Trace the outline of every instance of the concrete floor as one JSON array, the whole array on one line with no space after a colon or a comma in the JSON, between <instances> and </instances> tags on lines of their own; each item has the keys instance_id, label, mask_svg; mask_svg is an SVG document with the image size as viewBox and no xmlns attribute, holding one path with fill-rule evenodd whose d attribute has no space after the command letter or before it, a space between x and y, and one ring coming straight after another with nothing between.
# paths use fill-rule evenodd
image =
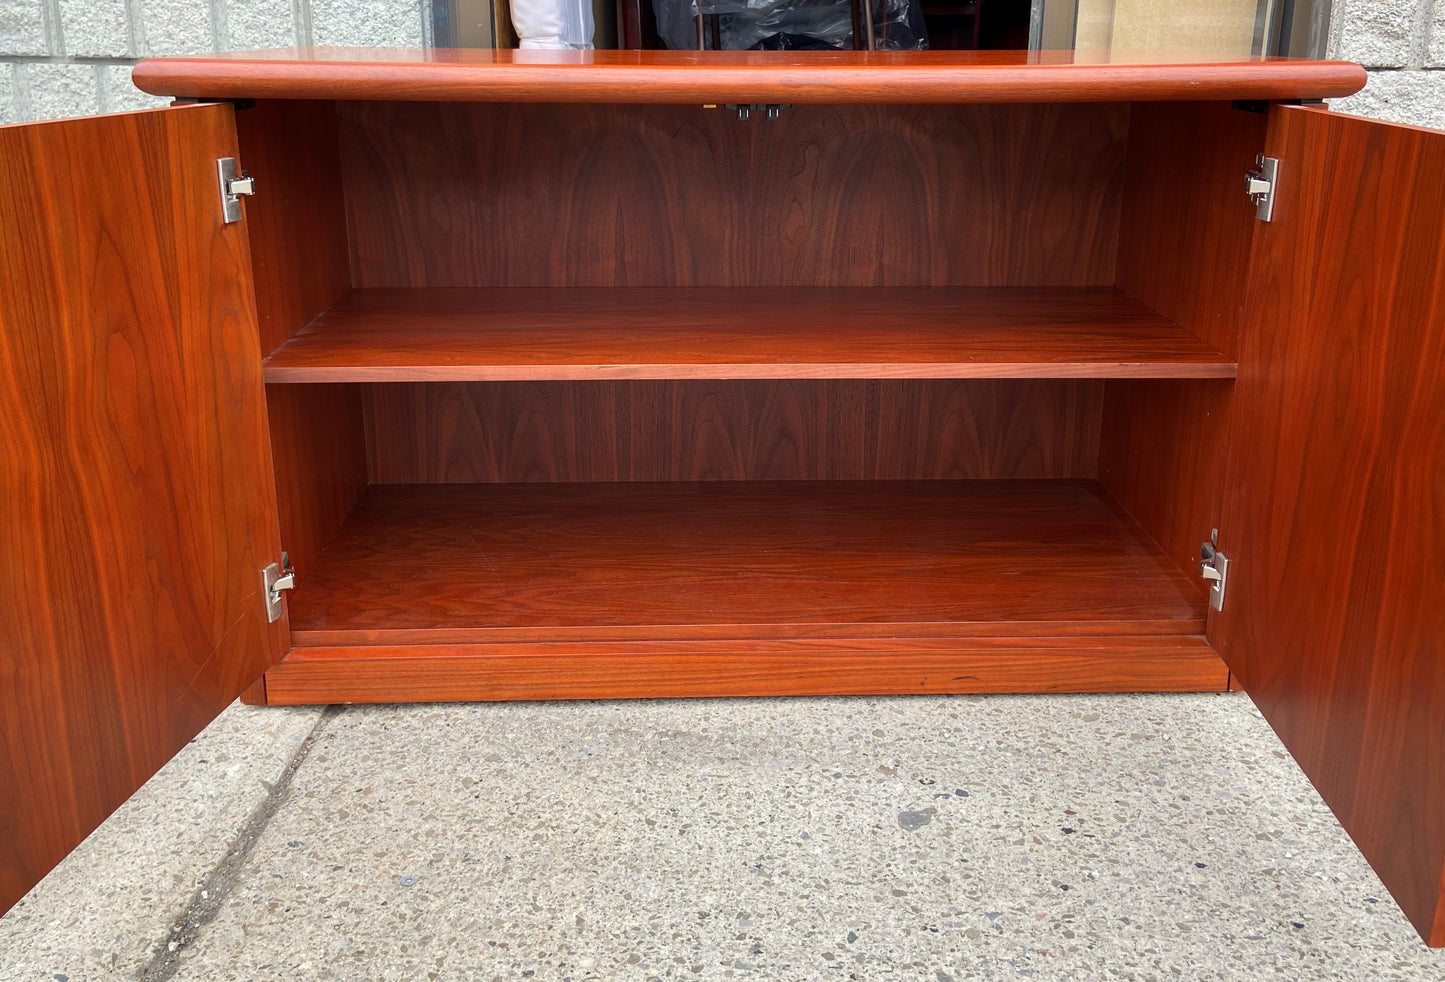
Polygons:
<instances>
[{"instance_id":1,"label":"concrete floor","mask_svg":"<svg viewBox=\"0 0 1445 982\"><path fill-rule=\"evenodd\" d=\"M1245 696L1239 695L896 698L361 707L325 711L231 708L0 922L0 977L6 980L589 979L1147 979L1445 980L1445 953L1424 946Z\"/></svg>"}]
</instances>

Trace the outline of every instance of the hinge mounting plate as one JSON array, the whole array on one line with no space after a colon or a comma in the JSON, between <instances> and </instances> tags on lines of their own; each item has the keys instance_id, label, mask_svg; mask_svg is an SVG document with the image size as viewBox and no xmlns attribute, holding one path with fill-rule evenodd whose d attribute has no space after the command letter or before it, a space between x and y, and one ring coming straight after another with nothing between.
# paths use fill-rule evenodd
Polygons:
<instances>
[{"instance_id":1,"label":"hinge mounting plate","mask_svg":"<svg viewBox=\"0 0 1445 982\"><path fill-rule=\"evenodd\" d=\"M1217 543L1218 531L1214 529L1211 541L1203 544L1201 548L1201 574L1210 584L1210 607L1216 611L1223 611L1229 568L1229 557L1216 549Z\"/></svg>"},{"instance_id":2,"label":"hinge mounting plate","mask_svg":"<svg viewBox=\"0 0 1445 982\"><path fill-rule=\"evenodd\" d=\"M735 113L738 121L747 121L754 115L762 116L771 122L778 121L782 110L790 107L788 104L723 104L721 108ZM702 108L719 108L717 104L704 104Z\"/></svg>"},{"instance_id":3,"label":"hinge mounting plate","mask_svg":"<svg viewBox=\"0 0 1445 982\"><path fill-rule=\"evenodd\" d=\"M280 619L285 610L283 591L295 588L295 575L290 562L289 555L283 551L281 562L269 564L262 572L264 593L268 623L273 623Z\"/></svg>"},{"instance_id":4,"label":"hinge mounting plate","mask_svg":"<svg viewBox=\"0 0 1445 982\"><path fill-rule=\"evenodd\" d=\"M217 159L219 184L224 223L228 224L240 221L243 217L241 197L255 195L255 180L249 173L240 170L237 159L233 157L226 157Z\"/></svg>"},{"instance_id":5,"label":"hinge mounting plate","mask_svg":"<svg viewBox=\"0 0 1445 982\"><path fill-rule=\"evenodd\" d=\"M1245 179L1245 192L1256 207L1256 216L1260 221L1268 222L1272 221L1275 195L1277 189L1280 163L1278 158L1267 157L1262 152L1256 156L1256 169L1247 171Z\"/></svg>"}]
</instances>

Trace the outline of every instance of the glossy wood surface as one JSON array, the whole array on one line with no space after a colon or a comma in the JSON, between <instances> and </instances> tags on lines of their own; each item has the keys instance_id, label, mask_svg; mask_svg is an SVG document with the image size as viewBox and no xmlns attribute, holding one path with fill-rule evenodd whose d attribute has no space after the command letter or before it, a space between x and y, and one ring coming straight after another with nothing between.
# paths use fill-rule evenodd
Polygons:
<instances>
[{"instance_id":1,"label":"glossy wood surface","mask_svg":"<svg viewBox=\"0 0 1445 982\"><path fill-rule=\"evenodd\" d=\"M843 637L1198 635L1203 629L1204 596L1092 482L812 482L492 485L372 485L289 603L294 645Z\"/></svg>"},{"instance_id":2,"label":"glossy wood surface","mask_svg":"<svg viewBox=\"0 0 1445 982\"><path fill-rule=\"evenodd\" d=\"M237 153L230 107L197 106L0 129L0 499L0 908L4 911L281 655L285 624L266 625L259 571L279 553L245 229L220 223L215 159Z\"/></svg>"},{"instance_id":3,"label":"glossy wood surface","mask_svg":"<svg viewBox=\"0 0 1445 982\"><path fill-rule=\"evenodd\" d=\"M699 480L798 480L1088 478L1096 476L1102 382L1081 380L799 381L472 383L374 384L363 389L372 478L376 483L569 482Z\"/></svg>"},{"instance_id":4,"label":"glossy wood surface","mask_svg":"<svg viewBox=\"0 0 1445 982\"><path fill-rule=\"evenodd\" d=\"M798 288L730 289L595 288L499 290L353 290L269 356L265 368L267 382L634 379L857 378L1234 377L1235 363L1144 306L1109 289L935 288Z\"/></svg>"},{"instance_id":5,"label":"glossy wood surface","mask_svg":"<svg viewBox=\"0 0 1445 982\"><path fill-rule=\"evenodd\" d=\"M1236 397L1236 422L1221 547L1232 559L1228 602L1211 629L1228 663L1422 935L1437 946L1445 942L1445 591L1445 221L1445 134L1305 109L1274 110L1266 151L1282 159L1286 175L1273 222L1257 229Z\"/></svg>"},{"instance_id":6,"label":"glossy wood surface","mask_svg":"<svg viewBox=\"0 0 1445 982\"><path fill-rule=\"evenodd\" d=\"M1225 103L1208 103L1197 105L1137 105L1132 108L1124 177L1130 192L1123 197L1116 286L1228 356L1237 351L1252 237L1256 227L1255 209L1241 190L1245 171L1253 168L1265 141L1267 116Z\"/></svg>"},{"instance_id":7,"label":"glossy wood surface","mask_svg":"<svg viewBox=\"0 0 1445 982\"><path fill-rule=\"evenodd\" d=\"M364 49L315 47L143 61L132 73L143 91L173 96L382 100L610 103L904 103L1055 102L1319 98L1352 94L1365 85L1365 71L1353 63L1262 58L1231 59L1191 54L1051 51L753 52Z\"/></svg>"},{"instance_id":8,"label":"glossy wood surface","mask_svg":"<svg viewBox=\"0 0 1445 982\"><path fill-rule=\"evenodd\" d=\"M261 101L236 113L241 166L257 180L258 194L245 200L244 228L251 244L261 355L272 351L350 289L350 254L341 184L335 103L292 101ZM325 541L333 535L368 481L359 387L338 386L267 388L267 408L282 543L301 578Z\"/></svg>"},{"instance_id":9,"label":"glossy wood surface","mask_svg":"<svg viewBox=\"0 0 1445 982\"><path fill-rule=\"evenodd\" d=\"M362 394L360 385L328 385L324 386L266 386L266 396L282 543L299 578L303 578L327 541L334 535L369 482Z\"/></svg>"},{"instance_id":10,"label":"glossy wood surface","mask_svg":"<svg viewBox=\"0 0 1445 982\"><path fill-rule=\"evenodd\" d=\"M353 103L339 106L343 169L356 287L921 286L1111 286L1113 282L1128 110L1123 105L938 106L798 106L774 122L741 123L724 111L693 106L563 106Z\"/></svg>"},{"instance_id":11,"label":"glossy wood surface","mask_svg":"<svg viewBox=\"0 0 1445 982\"><path fill-rule=\"evenodd\" d=\"M262 101L236 112L241 167L255 177L258 193L244 200L245 225L251 246L262 355L266 355L342 296L351 286L350 259L340 169L336 108L330 102Z\"/></svg>"},{"instance_id":12,"label":"glossy wood surface","mask_svg":"<svg viewBox=\"0 0 1445 982\"><path fill-rule=\"evenodd\" d=\"M1198 572L1201 546L1221 524L1232 383L1225 381L1187 383L1154 380L1108 383L1103 396L1098 474L1102 483L1183 570Z\"/></svg>"},{"instance_id":13,"label":"glossy wood surface","mask_svg":"<svg viewBox=\"0 0 1445 982\"><path fill-rule=\"evenodd\" d=\"M1131 191L1123 203L1117 276L1118 287L1194 334L1215 349L1232 355L1237 350L1255 211L1240 191L1242 176L1264 144L1266 116L1208 102L1196 105L1136 105L1133 109L1125 175ZM1183 569L1196 569L1200 546L1220 524L1233 385L1227 382L1197 383L1130 381L1106 385L1100 452L1100 480Z\"/></svg>"},{"instance_id":14,"label":"glossy wood surface","mask_svg":"<svg viewBox=\"0 0 1445 982\"><path fill-rule=\"evenodd\" d=\"M448 701L732 696L1043 692L1221 691L1227 685L1227 671L1216 653L1198 636L1167 635L1083 640L1078 638L844 639L821 641L784 640L330 647L297 647L266 675L269 703Z\"/></svg>"}]
</instances>

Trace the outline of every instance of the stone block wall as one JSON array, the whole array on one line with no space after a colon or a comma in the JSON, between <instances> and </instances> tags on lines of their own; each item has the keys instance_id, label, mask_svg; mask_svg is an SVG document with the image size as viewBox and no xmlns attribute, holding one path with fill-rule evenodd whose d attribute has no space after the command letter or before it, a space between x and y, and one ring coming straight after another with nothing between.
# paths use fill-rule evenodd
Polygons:
<instances>
[{"instance_id":1,"label":"stone block wall","mask_svg":"<svg viewBox=\"0 0 1445 982\"><path fill-rule=\"evenodd\" d=\"M304 45L362 45L415 46L430 43L431 0L0 0L0 124L143 108L166 103L137 90L130 82L130 67L141 57Z\"/></svg>"},{"instance_id":2,"label":"stone block wall","mask_svg":"<svg viewBox=\"0 0 1445 982\"><path fill-rule=\"evenodd\" d=\"M1333 0L1330 30L1329 56L1359 62L1369 70L1369 83L1361 93L1333 102L1334 107L1343 111L1418 125L1445 128L1445 0Z\"/></svg>"}]
</instances>

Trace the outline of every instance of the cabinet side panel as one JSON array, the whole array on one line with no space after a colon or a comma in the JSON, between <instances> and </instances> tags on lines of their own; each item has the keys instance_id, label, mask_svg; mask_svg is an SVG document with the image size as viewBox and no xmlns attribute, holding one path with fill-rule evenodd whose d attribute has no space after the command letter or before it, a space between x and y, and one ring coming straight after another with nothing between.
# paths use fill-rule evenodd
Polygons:
<instances>
[{"instance_id":1,"label":"cabinet side panel","mask_svg":"<svg viewBox=\"0 0 1445 982\"><path fill-rule=\"evenodd\" d=\"M1129 192L1123 202L1116 286L1233 358L1237 350L1251 237L1257 219L1241 189L1243 177L1264 145L1266 116L1214 103L1136 105L1132 109L1125 173ZM1219 523L1232 383L1224 382L1164 381L1117 381L1106 384L1100 452L1100 481L1183 569L1196 565L1199 547Z\"/></svg>"},{"instance_id":2,"label":"cabinet side panel","mask_svg":"<svg viewBox=\"0 0 1445 982\"><path fill-rule=\"evenodd\" d=\"M267 355L345 293L351 286L350 256L343 196L335 103L326 102L261 101L236 113L241 166L257 180L257 194L245 200L246 226L250 238L262 354Z\"/></svg>"},{"instance_id":3,"label":"cabinet side panel","mask_svg":"<svg viewBox=\"0 0 1445 982\"><path fill-rule=\"evenodd\" d=\"M285 623L267 624L260 572L279 550L246 236L240 225L222 225L215 160L237 153L231 107L210 105L0 128L0 480L0 885L0 912L11 905L283 653Z\"/></svg>"},{"instance_id":4,"label":"cabinet side panel","mask_svg":"<svg viewBox=\"0 0 1445 982\"><path fill-rule=\"evenodd\" d=\"M246 200L246 225L251 243L262 353L270 353L343 295L351 286L350 256L341 175L336 108L332 102L264 100L236 113L241 165L257 179L257 195ZM296 392L267 387L267 399L282 541L300 577L345 517L368 481L358 391L355 385L297 387Z\"/></svg>"},{"instance_id":5,"label":"cabinet side panel","mask_svg":"<svg viewBox=\"0 0 1445 982\"><path fill-rule=\"evenodd\" d=\"M738 121L732 113L695 106L436 104L350 103L340 105L342 157L358 287L1055 285L1104 286L1113 284L1127 108L1123 105L793 106L776 121Z\"/></svg>"},{"instance_id":6,"label":"cabinet side panel","mask_svg":"<svg viewBox=\"0 0 1445 982\"><path fill-rule=\"evenodd\" d=\"M1229 598L1209 627L1221 654L1422 935L1438 945L1445 848L1445 180L1445 134L1315 110L1280 106L1273 113L1268 147L1288 167L1272 221L1255 236L1221 549L1231 555Z\"/></svg>"},{"instance_id":7,"label":"cabinet side panel","mask_svg":"<svg viewBox=\"0 0 1445 982\"><path fill-rule=\"evenodd\" d=\"M267 385L266 396L270 423L282 542L301 581L326 542L333 536L368 484L367 460L360 384L332 384L328 385Z\"/></svg>"},{"instance_id":8,"label":"cabinet side panel","mask_svg":"<svg viewBox=\"0 0 1445 982\"><path fill-rule=\"evenodd\" d=\"M1105 382L1099 456L1100 482L1183 569L1197 569L1201 545L1220 524L1223 471L1226 461L1232 382L1215 380L1122 380Z\"/></svg>"},{"instance_id":9,"label":"cabinet side panel","mask_svg":"<svg viewBox=\"0 0 1445 982\"><path fill-rule=\"evenodd\" d=\"M1255 214L1242 189L1244 176L1264 146L1267 116L1218 103L1146 104L1132 106L1125 172L1129 192L1123 200L1116 285L1230 357L1236 356Z\"/></svg>"},{"instance_id":10,"label":"cabinet side panel","mask_svg":"<svg viewBox=\"0 0 1445 982\"><path fill-rule=\"evenodd\" d=\"M375 483L729 480L1053 478L1094 477L1103 383L1091 380L799 381L402 383L367 386L367 415Z\"/></svg>"}]
</instances>

